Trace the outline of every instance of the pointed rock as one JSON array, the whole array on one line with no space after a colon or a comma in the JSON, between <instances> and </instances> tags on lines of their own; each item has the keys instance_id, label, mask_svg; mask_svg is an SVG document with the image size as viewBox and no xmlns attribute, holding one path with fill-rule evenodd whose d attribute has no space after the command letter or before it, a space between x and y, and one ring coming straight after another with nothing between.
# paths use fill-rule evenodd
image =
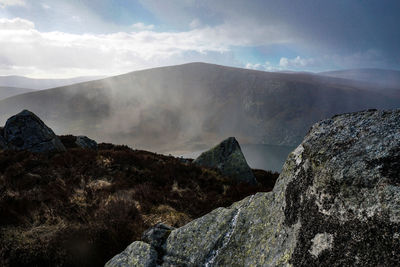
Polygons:
<instances>
[{"instance_id":1,"label":"pointed rock","mask_svg":"<svg viewBox=\"0 0 400 267\"><path fill-rule=\"evenodd\" d=\"M4 138L8 145L8 149L15 150L27 150L33 152L60 152L67 151L59 139L49 127L47 127L41 119L31 112L27 110L24 110L16 115L15 115L8 119L4 128Z\"/></svg>"},{"instance_id":2,"label":"pointed rock","mask_svg":"<svg viewBox=\"0 0 400 267\"><path fill-rule=\"evenodd\" d=\"M75 143L78 147L86 149L98 150L98 146L97 142L91 139L86 136L77 136L76 139Z\"/></svg>"},{"instance_id":3,"label":"pointed rock","mask_svg":"<svg viewBox=\"0 0 400 267\"><path fill-rule=\"evenodd\" d=\"M204 167L213 168L218 168L222 174L232 177L239 182L245 182L251 184L256 184L257 182L255 177L244 156L242 152L239 144L234 137L230 137L213 148L207 151L202 153L197 159L195 159L194 163Z\"/></svg>"}]
</instances>

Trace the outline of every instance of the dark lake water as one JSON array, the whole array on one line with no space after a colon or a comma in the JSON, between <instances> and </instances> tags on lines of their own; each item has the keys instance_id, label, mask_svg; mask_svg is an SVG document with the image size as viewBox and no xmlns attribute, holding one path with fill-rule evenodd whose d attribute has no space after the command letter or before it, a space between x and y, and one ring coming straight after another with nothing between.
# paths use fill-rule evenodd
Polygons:
<instances>
[{"instance_id":1,"label":"dark lake water","mask_svg":"<svg viewBox=\"0 0 400 267\"><path fill-rule=\"evenodd\" d=\"M242 151L247 161L251 168L256 169L272 170L273 171L281 172L284 163L289 153L293 151L296 147L274 145L254 144L248 144L246 145L241 145ZM188 158L195 158L199 156L203 151L197 151L192 153L182 155L183 157Z\"/></svg>"}]
</instances>

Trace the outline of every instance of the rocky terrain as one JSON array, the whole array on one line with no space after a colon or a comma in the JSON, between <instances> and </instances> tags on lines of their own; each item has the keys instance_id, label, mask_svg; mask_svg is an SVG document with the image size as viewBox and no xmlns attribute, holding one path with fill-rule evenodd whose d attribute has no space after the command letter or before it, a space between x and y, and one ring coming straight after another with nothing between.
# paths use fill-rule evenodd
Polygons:
<instances>
[{"instance_id":1,"label":"rocky terrain","mask_svg":"<svg viewBox=\"0 0 400 267\"><path fill-rule=\"evenodd\" d=\"M400 110L387 111L367 110L369 111L339 115L315 124L298 147L289 156L272 192L251 195L227 208L219 208L177 229L170 229L160 237L152 236L159 241L155 247L155 242L145 238L130 245L120 254L111 259L106 266L212 266L400 266L400 167Z\"/></svg>"},{"instance_id":2,"label":"rocky terrain","mask_svg":"<svg viewBox=\"0 0 400 267\"><path fill-rule=\"evenodd\" d=\"M101 266L135 240L140 240L145 230L160 222L176 227L180 227L218 207L226 207L239 200L258 191L271 191L278 174L259 170L252 170L259 184L253 185L236 183L234 178L221 173L218 169L200 167L189 159L177 158L105 143L99 144L85 136L58 136L38 117L30 111L25 110L8 119L4 128L0 128L0 266ZM149 232L149 238L155 235Z\"/></svg>"}]
</instances>

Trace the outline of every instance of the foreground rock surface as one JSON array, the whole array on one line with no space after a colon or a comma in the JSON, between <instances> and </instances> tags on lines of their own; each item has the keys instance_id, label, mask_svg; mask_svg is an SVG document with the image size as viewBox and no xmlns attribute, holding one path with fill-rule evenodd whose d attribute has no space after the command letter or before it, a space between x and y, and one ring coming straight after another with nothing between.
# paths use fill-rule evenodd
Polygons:
<instances>
[{"instance_id":1,"label":"foreground rock surface","mask_svg":"<svg viewBox=\"0 0 400 267\"><path fill-rule=\"evenodd\" d=\"M4 132L3 136L9 150L27 150L33 152L61 152L66 151L66 149L59 139L50 128L45 125L43 121L34 114L27 109L8 119L4 128Z\"/></svg>"},{"instance_id":2,"label":"foreground rock surface","mask_svg":"<svg viewBox=\"0 0 400 267\"><path fill-rule=\"evenodd\" d=\"M252 184L256 184L257 182L242 152L239 144L234 137L230 137L213 148L203 153L193 162L199 165L210 168L216 168L220 169L222 174L235 178L239 182L244 182Z\"/></svg>"},{"instance_id":3,"label":"foreground rock surface","mask_svg":"<svg viewBox=\"0 0 400 267\"><path fill-rule=\"evenodd\" d=\"M105 264L106 267L121 267L126 266L145 267L149 267L156 266L157 253L149 244L139 241L135 241L125 249L122 253L115 256L110 261Z\"/></svg>"},{"instance_id":4,"label":"foreground rock surface","mask_svg":"<svg viewBox=\"0 0 400 267\"><path fill-rule=\"evenodd\" d=\"M164 245L164 253L161 266L360 266L400 266L400 260L400 169L400 110L393 111L368 111L337 116L314 125L300 146L289 155L273 192L267 193L258 193L234 204L228 208L220 208L171 232ZM144 251L137 250L129 257L139 257ZM149 257L149 253L141 257Z\"/></svg>"}]
</instances>

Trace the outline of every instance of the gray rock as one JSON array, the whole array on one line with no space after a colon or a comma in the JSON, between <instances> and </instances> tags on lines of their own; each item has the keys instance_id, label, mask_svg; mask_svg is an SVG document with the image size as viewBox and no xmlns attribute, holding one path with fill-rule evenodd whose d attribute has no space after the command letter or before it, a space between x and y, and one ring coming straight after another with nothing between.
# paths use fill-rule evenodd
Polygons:
<instances>
[{"instance_id":1,"label":"gray rock","mask_svg":"<svg viewBox=\"0 0 400 267\"><path fill-rule=\"evenodd\" d=\"M222 174L235 178L239 182L244 182L252 184L256 184L257 182L255 177L251 169L248 165L246 160L242 152L239 144L234 137L230 137L211 149L207 151L202 153L197 159L195 159L194 163L204 167L213 168L218 168Z\"/></svg>"},{"instance_id":2,"label":"gray rock","mask_svg":"<svg viewBox=\"0 0 400 267\"><path fill-rule=\"evenodd\" d=\"M303 141L289 156L273 191L268 193L258 193L234 204L228 208L220 208L171 232L165 243L165 252L161 266L369 266L400 266L400 260L400 159L400 110L392 111L367 111L341 115L315 124Z\"/></svg>"},{"instance_id":3,"label":"gray rock","mask_svg":"<svg viewBox=\"0 0 400 267\"><path fill-rule=\"evenodd\" d=\"M156 266L157 254L155 250L148 244L140 241L135 241L130 245L121 253L117 255L110 260L105 264L105 267L123 267L127 266L144 267L149 267Z\"/></svg>"},{"instance_id":4,"label":"gray rock","mask_svg":"<svg viewBox=\"0 0 400 267\"><path fill-rule=\"evenodd\" d=\"M142 236L142 241L143 241L149 244L157 251L158 251L162 250L163 244L164 246L165 241L171 232L171 231L175 229L174 227L169 226L162 223L158 223L153 227L144 232Z\"/></svg>"},{"instance_id":5,"label":"gray rock","mask_svg":"<svg viewBox=\"0 0 400 267\"><path fill-rule=\"evenodd\" d=\"M59 152L66 151L65 147L51 129L44 124L43 121L34 114L28 110L24 110L8 119L4 128L4 138L8 144L8 148L14 150L26 150L34 152Z\"/></svg>"},{"instance_id":6,"label":"gray rock","mask_svg":"<svg viewBox=\"0 0 400 267\"><path fill-rule=\"evenodd\" d=\"M91 139L86 136L77 136L75 143L81 148L96 150L98 149L98 145L97 142Z\"/></svg>"}]
</instances>

